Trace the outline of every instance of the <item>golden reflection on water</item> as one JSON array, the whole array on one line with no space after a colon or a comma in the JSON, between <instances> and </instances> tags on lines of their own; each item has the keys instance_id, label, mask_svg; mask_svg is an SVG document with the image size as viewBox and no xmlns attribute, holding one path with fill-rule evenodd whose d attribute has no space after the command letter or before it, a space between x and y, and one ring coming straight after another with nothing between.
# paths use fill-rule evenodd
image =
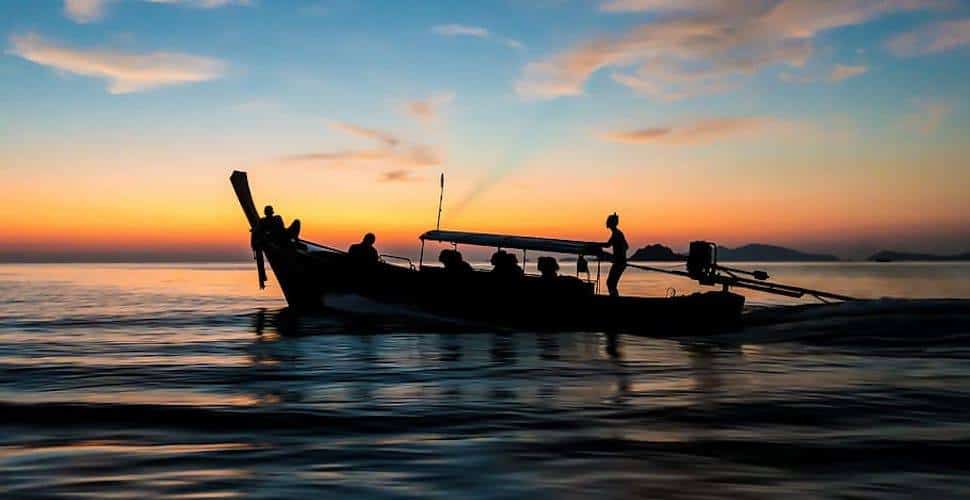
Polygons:
<instances>
[{"instance_id":1,"label":"golden reflection on water","mask_svg":"<svg viewBox=\"0 0 970 500\"><path fill-rule=\"evenodd\" d=\"M144 388L142 389L89 389L53 390L25 394L21 393L13 394L6 391L0 391L0 400L15 401L21 404L59 403L66 402L86 404L122 404L225 407L247 407L274 403L276 396L238 393L232 394L223 394L209 393L190 390L165 390Z\"/></svg>"},{"instance_id":2,"label":"golden reflection on water","mask_svg":"<svg viewBox=\"0 0 970 500\"><path fill-rule=\"evenodd\" d=\"M476 494L516 497L515 485L550 487L561 496L587 497L609 492L638 496L726 495L736 493L722 478L747 478L737 493L759 492L764 477L787 478L800 464L767 473L775 464L754 466L731 462L743 449L781 443L780 461L791 460L800 441L827 442L826 456L836 456L844 442L967 440L970 430L944 407L960 405L959 391L967 370L962 359L945 361L921 352L912 358L814 348L804 344L664 340L590 332L445 333L426 331L359 332L319 318L303 332L335 335L284 336L276 314L282 305L279 296L257 292L251 267L247 266L14 266L12 299L0 305L0 317L39 322L27 329L4 327L0 363L5 375L0 400L22 415L16 425L31 427L31 413L52 411L34 403L90 405L89 419L43 414L46 424L6 440L0 450L0 469L20 482L11 487L0 480L0 495L25 491L94 497L231 496L305 479L315 487L340 487L362 496L399 493L408 496L444 496L471 484ZM843 291L883 285L893 267L842 266L779 266L770 272L790 282ZM921 423L907 427L894 422L844 428L840 421L794 428L784 411L844 412L845 421L879 420L893 391L933 395L939 402L915 401L902 393L893 410ZM181 405L200 418L201 432L188 417L176 424L138 421L130 429L100 421L101 404L113 419L129 405ZM651 295L664 294L665 278L628 273L624 291ZM916 278L909 287L894 283L886 289L929 294L928 279ZM264 422L290 422L293 415L305 415L311 425L274 428ZM212 415L240 417L227 429L213 429ZM951 281L936 290L967 290ZM473 483L490 472L497 482ZM774 422L766 406L783 410ZM768 493L791 493L793 489L779 486ZM943 266L919 272L949 273ZM852 397L852 408L838 407Z\"/></svg>"},{"instance_id":3,"label":"golden reflection on water","mask_svg":"<svg viewBox=\"0 0 970 500\"><path fill-rule=\"evenodd\" d=\"M19 366L34 366L69 365L91 367L117 367L146 365L157 366L182 366L186 365L207 366L246 366L251 364L251 357L244 355L193 355L183 354L167 356L163 355L137 355L120 353L116 355L94 354L76 355L38 356L20 356L16 355L0 356L0 363ZM272 360L266 360L261 363L276 363Z\"/></svg>"},{"instance_id":4,"label":"golden reflection on water","mask_svg":"<svg viewBox=\"0 0 970 500\"><path fill-rule=\"evenodd\" d=\"M0 264L0 272L16 275L29 276L32 282L46 282L69 283L80 288L123 289L131 293L163 293L173 295L225 295L248 294L255 283L252 266L241 263L216 263L128 264L73 263L69 264ZM271 289L267 293L279 298L279 294Z\"/></svg>"},{"instance_id":5,"label":"golden reflection on water","mask_svg":"<svg viewBox=\"0 0 970 500\"><path fill-rule=\"evenodd\" d=\"M34 456L38 454L55 454L64 455L69 454L112 453L164 455L175 455L240 450L254 450L255 446L248 443L198 443L164 444L137 443L133 442L92 440L73 442L66 444L18 446L0 447L0 459L11 459L22 456ZM200 471L205 475L211 471Z\"/></svg>"}]
</instances>

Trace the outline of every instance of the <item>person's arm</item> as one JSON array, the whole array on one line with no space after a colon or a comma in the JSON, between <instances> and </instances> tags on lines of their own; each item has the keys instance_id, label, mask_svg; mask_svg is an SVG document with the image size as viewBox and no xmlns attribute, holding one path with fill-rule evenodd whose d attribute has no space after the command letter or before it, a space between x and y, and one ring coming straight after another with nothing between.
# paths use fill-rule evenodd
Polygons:
<instances>
[{"instance_id":1,"label":"person's arm","mask_svg":"<svg viewBox=\"0 0 970 500\"><path fill-rule=\"evenodd\" d=\"M610 239L604 243L599 244L604 248L611 247L613 244L616 237L616 233L612 233Z\"/></svg>"}]
</instances>

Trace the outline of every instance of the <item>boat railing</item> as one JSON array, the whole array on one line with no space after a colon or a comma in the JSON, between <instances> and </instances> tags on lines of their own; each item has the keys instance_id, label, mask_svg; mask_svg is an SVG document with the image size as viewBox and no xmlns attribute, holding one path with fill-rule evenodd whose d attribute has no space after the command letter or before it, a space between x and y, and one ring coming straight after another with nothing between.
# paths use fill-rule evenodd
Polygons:
<instances>
[{"instance_id":1,"label":"boat railing","mask_svg":"<svg viewBox=\"0 0 970 500\"><path fill-rule=\"evenodd\" d=\"M313 251L328 251L340 254L346 254L346 252L342 250L328 246L306 240L300 239L298 241L306 246L308 250Z\"/></svg>"},{"instance_id":2,"label":"boat railing","mask_svg":"<svg viewBox=\"0 0 970 500\"><path fill-rule=\"evenodd\" d=\"M380 254L381 259L385 260L388 259L396 260L406 262L411 270L417 270L411 259L407 257L399 256L388 254Z\"/></svg>"}]
</instances>

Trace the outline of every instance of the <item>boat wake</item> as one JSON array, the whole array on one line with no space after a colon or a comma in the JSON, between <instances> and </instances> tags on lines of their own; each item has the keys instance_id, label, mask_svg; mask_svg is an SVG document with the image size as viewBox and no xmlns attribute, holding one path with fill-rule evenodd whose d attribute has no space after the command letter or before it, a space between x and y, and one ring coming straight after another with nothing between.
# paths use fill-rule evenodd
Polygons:
<instances>
[{"instance_id":1,"label":"boat wake","mask_svg":"<svg viewBox=\"0 0 970 500\"><path fill-rule=\"evenodd\" d=\"M970 300L956 299L884 299L821 305L773 307L753 311L746 314L744 331L720 336L725 339L761 342L801 342L819 345L854 347L945 348L952 355L954 347L970 347Z\"/></svg>"},{"instance_id":2,"label":"boat wake","mask_svg":"<svg viewBox=\"0 0 970 500\"><path fill-rule=\"evenodd\" d=\"M817 305L768 307L754 310L746 314L743 328L726 332L709 333L669 330L660 331L648 330L624 332L641 337L655 337L722 344L762 344L791 342L830 347L899 349L905 351L939 349L944 356L963 355L965 346L970 353L970 299L880 299ZM527 333L531 331L502 328L424 314L403 308L392 308L363 299L347 298L341 309L310 315L300 315L286 309L268 316L267 322L284 335L367 334L394 333Z\"/></svg>"},{"instance_id":3,"label":"boat wake","mask_svg":"<svg viewBox=\"0 0 970 500\"><path fill-rule=\"evenodd\" d=\"M658 332L650 330L628 332L644 337L685 337L703 342L756 344L763 343L798 342L816 346L947 350L945 355L964 354L963 347L970 351L970 299L901 299L885 298L830 304L755 308L744 315L744 327L739 330L712 334L671 331ZM270 331L286 336L329 335L362 335L392 333L513 333L526 331L426 313L410 308L385 304L355 295L328 296L328 310L310 314L299 314L289 309L221 313L193 311L169 311L165 313L58 316L49 318L0 316L1 330L38 333L72 330L99 330L110 331L200 328L206 329L246 327L258 334Z\"/></svg>"}]
</instances>

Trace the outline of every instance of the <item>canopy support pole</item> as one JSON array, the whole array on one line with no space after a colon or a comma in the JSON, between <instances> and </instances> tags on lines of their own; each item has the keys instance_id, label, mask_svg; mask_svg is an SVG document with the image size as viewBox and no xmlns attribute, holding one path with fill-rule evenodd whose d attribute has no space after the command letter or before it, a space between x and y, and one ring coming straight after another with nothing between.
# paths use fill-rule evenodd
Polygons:
<instances>
[{"instance_id":1,"label":"canopy support pole","mask_svg":"<svg viewBox=\"0 0 970 500\"><path fill-rule=\"evenodd\" d=\"M603 261L599 259L596 259L596 293L600 293L600 267L603 263Z\"/></svg>"}]
</instances>

